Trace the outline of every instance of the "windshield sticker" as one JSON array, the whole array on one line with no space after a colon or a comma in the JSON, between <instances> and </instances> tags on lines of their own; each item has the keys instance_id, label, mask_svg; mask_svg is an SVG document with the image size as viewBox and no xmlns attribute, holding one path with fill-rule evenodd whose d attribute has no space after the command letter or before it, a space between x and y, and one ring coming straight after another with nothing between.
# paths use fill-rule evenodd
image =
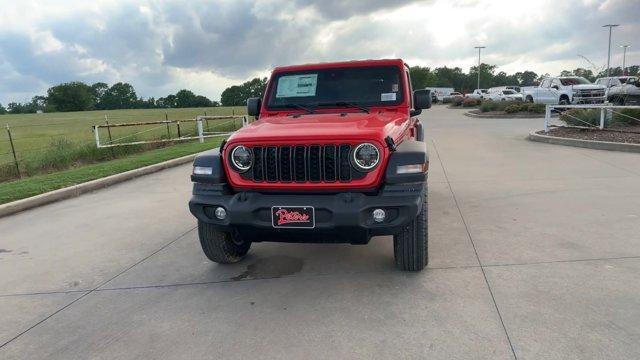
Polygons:
<instances>
[{"instance_id":1,"label":"windshield sticker","mask_svg":"<svg viewBox=\"0 0 640 360\"><path fill-rule=\"evenodd\" d=\"M316 96L317 74L305 74L303 75L293 75L283 76L279 78L277 86L276 98L299 97L312 96Z\"/></svg>"},{"instance_id":2,"label":"windshield sticker","mask_svg":"<svg viewBox=\"0 0 640 360\"><path fill-rule=\"evenodd\" d=\"M397 84L392 84L392 91L394 92L398 92L399 88L399 85Z\"/></svg>"},{"instance_id":3,"label":"windshield sticker","mask_svg":"<svg viewBox=\"0 0 640 360\"><path fill-rule=\"evenodd\" d=\"M396 93L382 93L381 96L381 101L396 101Z\"/></svg>"}]
</instances>

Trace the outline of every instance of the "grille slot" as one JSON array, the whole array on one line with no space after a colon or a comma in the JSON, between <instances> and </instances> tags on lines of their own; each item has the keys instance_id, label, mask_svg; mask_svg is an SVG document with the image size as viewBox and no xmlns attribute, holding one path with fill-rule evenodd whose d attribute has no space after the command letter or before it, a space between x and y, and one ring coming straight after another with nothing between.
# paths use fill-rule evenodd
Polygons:
<instances>
[{"instance_id":1,"label":"grille slot","mask_svg":"<svg viewBox=\"0 0 640 360\"><path fill-rule=\"evenodd\" d=\"M266 180L270 182L274 182L278 181L278 169L277 148L275 147L267 147L265 156Z\"/></svg>"},{"instance_id":2,"label":"grille slot","mask_svg":"<svg viewBox=\"0 0 640 360\"><path fill-rule=\"evenodd\" d=\"M253 147L254 164L253 167L253 181L264 181L264 172L263 151L263 147Z\"/></svg>"},{"instance_id":3,"label":"grille slot","mask_svg":"<svg viewBox=\"0 0 640 360\"><path fill-rule=\"evenodd\" d=\"M309 180L312 182L321 182L321 160L320 155L321 151L321 147L317 145L313 145L308 148L309 156L309 162L308 160L309 168Z\"/></svg>"},{"instance_id":4,"label":"grille slot","mask_svg":"<svg viewBox=\"0 0 640 360\"><path fill-rule=\"evenodd\" d=\"M300 182L306 182L306 150L305 146L296 146L294 152L294 167L295 181Z\"/></svg>"},{"instance_id":5,"label":"grille slot","mask_svg":"<svg viewBox=\"0 0 640 360\"><path fill-rule=\"evenodd\" d=\"M288 182L292 181L292 148L289 146L284 146L279 148L280 177L280 180L284 182Z\"/></svg>"},{"instance_id":6,"label":"grille slot","mask_svg":"<svg viewBox=\"0 0 640 360\"><path fill-rule=\"evenodd\" d=\"M328 182L332 182L336 181L337 176L336 157L337 159L336 146L334 145L328 145L324 147L324 180Z\"/></svg>"},{"instance_id":7,"label":"grille slot","mask_svg":"<svg viewBox=\"0 0 640 360\"><path fill-rule=\"evenodd\" d=\"M339 150L339 178L341 182L346 182L351 180L351 167L350 163L349 156L351 149L351 145L340 145Z\"/></svg>"}]
</instances>

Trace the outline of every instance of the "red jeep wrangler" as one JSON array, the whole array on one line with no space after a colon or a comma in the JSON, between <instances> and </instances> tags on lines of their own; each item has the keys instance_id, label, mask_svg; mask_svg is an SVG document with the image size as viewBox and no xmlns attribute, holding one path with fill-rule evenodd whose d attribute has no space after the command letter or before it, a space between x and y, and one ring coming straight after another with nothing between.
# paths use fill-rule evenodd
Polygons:
<instances>
[{"instance_id":1,"label":"red jeep wrangler","mask_svg":"<svg viewBox=\"0 0 640 360\"><path fill-rule=\"evenodd\" d=\"M203 153L196 158L191 178L194 183L192 198L189 203L190 210L198 220L199 238L205 254L210 260L220 263L235 263L248 253L252 242L265 241L366 244L372 236L393 235L395 262L399 270L420 271L427 265L427 180L428 160L422 125L416 116L432 105L429 90L412 91L408 67L401 59L356 61L281 67L275 69L268 83L263 99L253 98L247 100L248 114L256 117L256 121L236 132L217 149Z\"/></svg>"}]
</instances>

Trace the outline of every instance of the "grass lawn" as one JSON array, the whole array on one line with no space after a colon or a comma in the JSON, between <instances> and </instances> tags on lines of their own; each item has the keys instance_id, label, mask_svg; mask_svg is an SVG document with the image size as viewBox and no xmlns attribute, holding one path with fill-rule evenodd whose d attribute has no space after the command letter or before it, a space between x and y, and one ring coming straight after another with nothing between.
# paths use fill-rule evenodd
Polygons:
<instances>
[{"instance_id":1,"label":"grass lawn","mask_svg":"<svg viewBox=\"0 0 640 360\"><path fill-rule=\"evenodd\" d=\"M109 161L79 167L53 173L33 176L28 178L11 182L0 183L0 204L6 203L62 188L134 169L210 149L218 146L222 139L211 139L203 143L195 142L179 144L172 146L148 151Z\"/></svg>"},{"instance_id":2,"label":"grass lawn","mask_svg":"<svg viewBox=\"0 0 640 360\"><path fill-rule=\"evenodd\" d=\"M210 108L157 109L141 109L8 115L0 115L0 125L6 124L10 127L22 178L62 171L72 168L116 159L158 148L173 145L168 143L156 144L128 145L108 149L96 147L92 125L103 124L108 120L110 124L131 123L170 120L192 120L198 115L243 115L247 112L245 107L216 107ZM99 130L101 144L107 144L110 138L116 143L173 138L177 138L178 133L183 137L197 135L197 124L193 121L182 121L179 130L177 123L118 127ZM7 131L0 129L0 188L4 182L19 179L14 163ZM242 126L242 119L213 119L203 122L204 131L232 131Z\"/></svg>"},{"instance_id":3,"label":"grass lawn","mask_svg":"<svg viewBox=\"0 0 640 360\"><path fill-rule=\"evenodd\" d=\"M104 124L107 119L110 124L123 123L157 121L165 120L165 116L170 120L181 120L192 119L199 115L241 115L246 114L246 107L217 107L213 108L154 109L105 110L101 111L68 112L35 114L0 115L0 164L11 163L12 157L8 136L4 125L10 126L17 154L19 160L26 160L39 155L43 152L47 152L52 143L59 139L63 139L77 143L95 143L92 125ZM150 138L156 138L167 134L167 126L155 126L114 128L111 129L113 139L129 135L138 131L158 128L138 136L137 139ZM191 134L195 132L195 122L181 124L181 135ZM101 129L101 143L108 140L106 129ZM171 125L169 130L174 137L177 132L176 125Z\"/></svg>"}]
</instances>

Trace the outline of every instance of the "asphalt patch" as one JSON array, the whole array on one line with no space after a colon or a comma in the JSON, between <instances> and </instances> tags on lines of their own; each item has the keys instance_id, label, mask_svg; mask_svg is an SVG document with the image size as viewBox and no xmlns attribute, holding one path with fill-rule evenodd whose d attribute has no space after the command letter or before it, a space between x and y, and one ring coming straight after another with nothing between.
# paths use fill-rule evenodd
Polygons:
<instances>
[{"instance_id":1,"label":"asphalt patch","mask_svg":"<svg viewBox=\"0 0 640 360\"><path fill-rule=\"evenodd\" d=\"M248 265L245 271L239 275L230 279L236 281L248 279L254 279L277 278L284 276L291 275L300 271L304 264L304 260L294 257L279 255L258 259Z\"/></svg>"}]
</instances>

